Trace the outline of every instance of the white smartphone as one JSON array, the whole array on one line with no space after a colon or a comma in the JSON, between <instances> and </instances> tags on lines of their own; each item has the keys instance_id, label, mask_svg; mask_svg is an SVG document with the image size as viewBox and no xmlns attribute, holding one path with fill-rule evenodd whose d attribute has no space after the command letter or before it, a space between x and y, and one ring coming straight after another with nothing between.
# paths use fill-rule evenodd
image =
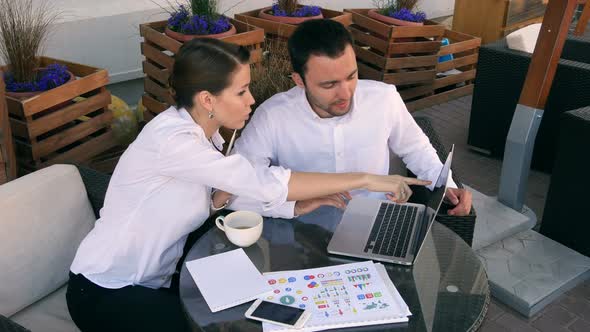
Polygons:
<instances>
[{"instance_id":1,"label":"white smartphone","mask_svg":"<svg viewBox=\"0 0 590 332\"><path fill-rule=\"evenodd\" d=\"M303 327L306 322L310 317L312 313L311 311L270 302L259 299L257 299L245 313L245 317L251 319L260 321L298 329Z\"/></svg>"}]
</instances>

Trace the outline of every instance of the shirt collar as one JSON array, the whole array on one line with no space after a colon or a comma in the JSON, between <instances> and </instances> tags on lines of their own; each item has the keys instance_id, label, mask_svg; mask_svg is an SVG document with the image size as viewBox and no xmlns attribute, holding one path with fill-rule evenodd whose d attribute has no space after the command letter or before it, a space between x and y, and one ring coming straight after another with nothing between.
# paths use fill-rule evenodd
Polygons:
<instances>
[{"instance_id":1,"label":"shirt collar","mask_svg":"<svg viewBox=\"0 0 590 332\"><path fill-rule=\"evenodd\" d=\"M350 111L346 114L342 116L329 118L320 118L317 114L312 108L308 100L304 89L297 86L293 88L298 90L298 99L304 110L306 114L313 118L315 120L323 121L327 123L345 123L351 121L356 113L355 110L357 104L355 96L353 96Z\"/></svg>"},{"instance_id":2,"label":"shirt collar","mask_svg":"<svg viewBox=\"0 0 590 332\"><path fill-rule=\"evenodd\" d=\"M202 132L204 137L206 138L206 136L202 127L194 121L194 120L185 108L181 108L178 112L182 118L192 123ZM223 144L226 142L220 134L218 130L212 135L211 142L219 151L223 150Z\"/></svg>"}]
</instances>

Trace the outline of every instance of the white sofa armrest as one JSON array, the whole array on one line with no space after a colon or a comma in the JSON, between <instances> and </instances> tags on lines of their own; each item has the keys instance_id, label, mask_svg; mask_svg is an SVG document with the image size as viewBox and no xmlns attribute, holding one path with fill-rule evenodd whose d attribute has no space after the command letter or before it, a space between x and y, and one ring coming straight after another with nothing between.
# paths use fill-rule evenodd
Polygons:
<instances>
[{"instance_id":1,"label":"white sofa armrest","mask_svg":"<svg viewBox=\"0 0 590 332\"><path fill-rule=\"evenodd\" d=\"M49 294L65 284L68 279L69 268L80 242L94 226L95 218L81 178L76 167L69 165L55 165L30 174L0 186L0 261L0 314L10 316Z\"/></svg>"}]
</instances>

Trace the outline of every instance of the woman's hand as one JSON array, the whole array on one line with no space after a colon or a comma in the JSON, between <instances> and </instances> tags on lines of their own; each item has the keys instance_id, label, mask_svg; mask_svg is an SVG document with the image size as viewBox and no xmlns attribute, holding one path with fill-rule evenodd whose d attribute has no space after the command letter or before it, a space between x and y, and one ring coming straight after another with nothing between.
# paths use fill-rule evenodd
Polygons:
<instances>
[{"instance_id":1,"label":"woman's hand","mask_svg":"<svg viewBox=\"0 0 590 332\"><path fill-rule=\"evenodd\" d=\"M419 185L426 186L431 184L431 181L422 180L414 178L400 176L398 175L379 175L367 174L367 184L366 189L370 191L379 192L388 192L387 197L391 200L398 203L406 203L413 193L408 185Z\"/></svg>"},{"instance_id":2,"label":"woman's hand","mask_svg":"<svg viewBox=\"0 0 590 332\"><path fill-rule=\"evenodd\" d=\"M217 190L213 193L212 202L212 208L215 210L225 207L232 196L232 194L226 192L221 190Z\"/></svg>"}]
</instances>

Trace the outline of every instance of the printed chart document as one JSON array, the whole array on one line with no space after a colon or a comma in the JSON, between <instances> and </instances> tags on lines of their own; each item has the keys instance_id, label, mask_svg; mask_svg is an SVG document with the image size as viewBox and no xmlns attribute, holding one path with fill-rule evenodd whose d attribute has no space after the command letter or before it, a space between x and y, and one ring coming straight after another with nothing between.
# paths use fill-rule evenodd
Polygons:
<instances>
[{"instance_id":1,"label":"printed chart document","mask_svg":"<svg viewBox=\"0 0 590 332\"><path fill-rule=\"evenodd\" d=\"M273 292L270 286L245 253L242 248L218 254L187 262L186 263L187 268L203 296L211 311L215 312L245 303L256 299L267 293Z\"/></svg>"},{"instance_id":2,"label":"printed chart document","mask_svg":"<svg viewBox=\"0 0 590 332\"><path fill-rule=\"evenodd\" d=\"M407 322L411 313L408 307L391 281L383 265L368 261L313 269L293 271L274 272L263 274L268 283L273 289L273 293L262 298L268 301L306 309L313 309L313 315L301 330L283 327L269 323L263 323L264 332L275 331L317 331L329 329L371 325Z\"/></svg>"}]
</instances>

